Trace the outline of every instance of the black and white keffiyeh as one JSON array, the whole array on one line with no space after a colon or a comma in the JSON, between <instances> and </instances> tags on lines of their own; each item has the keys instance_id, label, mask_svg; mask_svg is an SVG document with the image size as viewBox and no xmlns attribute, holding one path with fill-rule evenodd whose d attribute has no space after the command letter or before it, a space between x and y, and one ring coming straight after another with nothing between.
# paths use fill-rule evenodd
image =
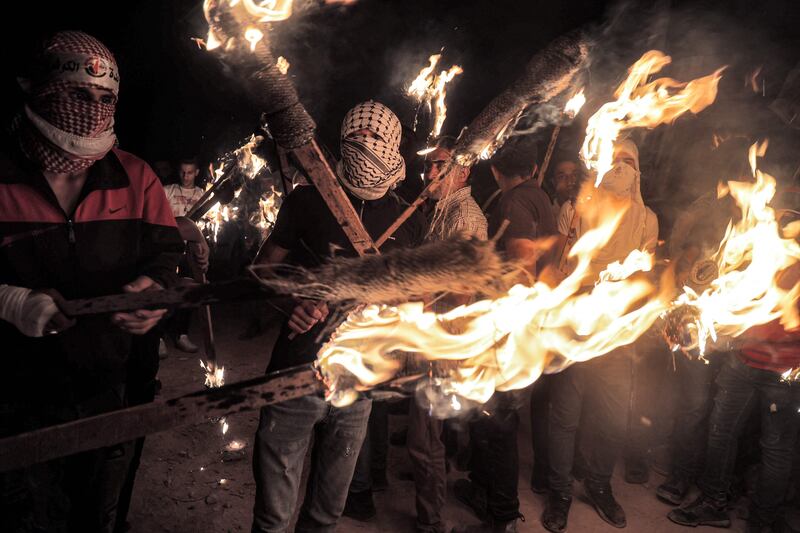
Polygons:
<instances>
[{"instance_id":1,"label":"black and white keffiyeh","mask_svg":"<svg viewBox=\"0 0 800 533\"><path fill-rule=\"evenodd\" d=\"M384 105L371 100L357 105L346 114L341 127L341 161L338 166L340 178L345 186L358 197L365 200L374 200L382 197L394 185L405 177L405 164L399 150L402 130L400 121L394 113ZM369 130L372 135L364 134L361 130Z\"/></svg>"}]
</instances>

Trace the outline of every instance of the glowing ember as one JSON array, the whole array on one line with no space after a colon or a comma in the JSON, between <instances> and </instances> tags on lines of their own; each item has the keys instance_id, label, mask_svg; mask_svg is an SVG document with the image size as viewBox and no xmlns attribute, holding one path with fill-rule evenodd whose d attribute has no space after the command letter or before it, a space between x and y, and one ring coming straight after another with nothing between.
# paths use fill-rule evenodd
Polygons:
<instances>
[{"instance_id":1,"label":"glowing ember","mask_svg":"<svg viewBox=\"0 0 800 533\"><path fill-rule=\"evenodd\" d=\"M671 58L658 51L653 50L645 53L631 68L627 79L616 89L614 101L604 104L588 121L587 134L581 149L581 156L588 169L597 173L595 186L599 186L605 174L612 168L614 143L621 131L638 127L653 128L664 123L670 123L686 112L698 113L710 105L716 98L718 85L724 67L704 77L685 83L669 78L662 78L646 83L649 76L656 73L671 62Z\"/></svg>"},{"instance_id":2,"label":"glowing ember","mask_svg":"<svg viewBox=\"0 0 800 533\"><path fill-rule=\"evenodd\" d=\"M568 100L564 108L564 113L570 118L574 118L579 112L585 103L586 99L583 88L581 90Z\"/></svg>"},{"instance_id":3,"label":"glowing ember","mask_svg":"<svg viewBox=\"0 0 800 533\"><path fill-rule=\"evenodd\" d=\"M290 66L290 64L288 60L282 56L279 56L276 61L276 66L279 71L284 75L288 73Z\"/></svg>"},{"instance_id":4,"label":"glowing ember","mask_svg":"<svg viewBox=\"0 0 800 533\"><path fill-rule=\"evenodd\" d=\"M225 448L226 451L238 451L243 449L246 447L246 443L242 441L237 440L233 440L226 445Z\"/></svg>"},{"instance_id":5,"label":"glowing ember","mask_svg":"<svg viewBox=\"0 0 800 533\"><path fill-rule=\"evenodd\" d=\"M212 388L220 387L224 385L224 367L218 366L211 362L205 363L200 359L200 365L205 372L205 386Z\"/></svg>"},{"instance_id":6,"label":"glowing ember","mask_svg":"<svg viewBox=\"0 0 800 533\"><path fill-rule=\"evenodd\" d=\"M228 432L229 426L226 420L227 419L223 417L220 421L221 430L223 435L224 435Z\"/></svg>"},{"instance_id":7,"label":"glowing ember","mask_svg":"<svg viewBox=\"0 0 800 533\"><path fill-rule=\"evenodd\" d=\"M436 149L435 145L434 147L428 147L417 152L417 155L424 156L436 150Z\"/></svg>"},{"instance_id":8,"label":"glowing ember","mask_svg":"<svg viewBox=\"0 0 800 533\"><path fill-rule=\"evenodd\" d=\"M256 28L252 27L248 27L245 32L245 38L250 44L250 50L254 52L258 42L264 37L263 32Z\"/></svg>"},{"instance_id":9,"label":"glowing ember","mask_svg":"<svg viewBox=\"0 0 800 533\"><path fill-rule=\"evenodd\" d=\"M687 287L674 304L688 306L696 312L694 323L698 349L703 355L709 340L716 340L718 335L739 336L752 326L767 323L779 317L786 330L800 326L796 304L800 290L800 283L796 282L787 288L781 288L778 282L782 273L800 260L800 246L794 239L782 237L773 209L767 205L775 195L776 183L773 177L757 169L756 158L765 154L765 144L752 146L749 153L751 168L756 182L728 182L728 187L720 189L721 193L730 193L740 208L742 216L738 222L730 224L717 252L712 258L717 264L719 275L703 293L699 294Z\"/></svg>"},{"instance_id":10,"label":"glowing ember","mask_svg":"<svg viewBox=\"0 0 800 533\"><path fill-rule=\"evenodd\" d=\"M441 54L434 54L429 57L429 65L423 68L407 89L407 94L417 99L420 104L425 104L432 108L434 115L434 123L431 134L434 138L439 136L445 120L447 111L445 102L446 92L446 85L452 81L456 76L463 73L463 69L457 65L453 65L447 70L442 70L437 76L434 72L441 58Z\"/></svg>"}]
</instances>

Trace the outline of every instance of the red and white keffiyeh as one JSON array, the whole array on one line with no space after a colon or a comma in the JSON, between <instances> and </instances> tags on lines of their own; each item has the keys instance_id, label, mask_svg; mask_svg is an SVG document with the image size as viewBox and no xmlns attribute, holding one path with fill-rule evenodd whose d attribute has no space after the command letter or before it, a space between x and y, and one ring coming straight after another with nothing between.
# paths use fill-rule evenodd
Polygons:
<instances>
[{"instance_id":1,"label":"red and white keffiyeh","mask_svg":"<svg viewBox=\"0 0 800 533\"><path fill-rule=\"evenodd\" d=\"M19 80L28 96L23 114L16 118L14 127L23 152L43 169L52 172L76 172L86 169L95 161L102 158L114 146L116 139L113 128L113 120L119 86L119 77L116 62L110 51L94 37L78 31L58 32L46 42L31 78ZM92 87L110 90L115 98L113 103L77 100L69 92L75 87Z\"/></svg>"}]
</instances>

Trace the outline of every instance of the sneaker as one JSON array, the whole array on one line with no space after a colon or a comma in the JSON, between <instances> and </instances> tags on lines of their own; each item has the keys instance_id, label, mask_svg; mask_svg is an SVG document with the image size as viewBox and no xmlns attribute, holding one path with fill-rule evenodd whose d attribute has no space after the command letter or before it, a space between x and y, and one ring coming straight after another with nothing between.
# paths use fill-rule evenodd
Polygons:
<instances>
[{"instance_id":1,"label":"sneaker","mask_svg":"<svg viewBox=\"0 0 800 533\"><path fill-rule=\"evenodd\" d=\"M191 341L186 334L181 334L175 344L178 349L184 352L190 353L194 353L198 352L199 348L194 344Z\"/></svg>"},{"instance_id":2,"label":"sneaker","mask_svg":"<svg viewBox=\"0 0 800 533\"><path fill-rule=\"evenodd\" d=\"M169 356L168 351L166 343L164 339L159 337L159 341L158 354L160 360L166 359Z\"/></svg>"},{"instance_id":3,"label":"sneaker","mask_svg":"<svg viewBox=\"0 0 800 533\"><path fill-rule=\"evenodd\" d=\"M371 482L373 491L378 492L387 490L389 485L386 470L378 468L379 469L371 469Z\"/></svg>"},{"instance_id":4,"label":"sneaker","mask_svg":"<svg viewBox=\"0 0 800 533\"><path fill-rule=\"evenodd\" d=\"M666 481L657 487L656 492L657 497L661 500L676 506L682 503L689 489L689 481L682 477L673 474L668 477Z\"/></svg>"},{"instance_id":5,"label":"sneaker","mask_svg":"<svg viewBox=\"0 0 800 533\"><path fill-rule=\"evenodd\" d=\"M372 491L368 489L360 492L349 492L347 498L344 510L343 515L357 521L366 522L370 520L376 516L376 510L372 496Z\"/></svg>"},{"instance_id":6,"label":"sneaker","mask_svg":"<svg viewBox=\"0 0 800 533\"><path fill-rule=\"evenodd\" d=\"M702 525L706 525L716 527L730 527L731 521L728 513L724 505L720 505L701 495L693 502L685 507L674 509L666 516L672 521L680 525L694 527Z\"/></svg>"},{"instance_id":7,"label":"sneaker","mask_svg":"<svg viewBox=\"0 0 800 533\"><path fill-rule=\"evenodd\" d=\"M615 527L620 528L626 527L626 517L623 509L614 498L610 484L600 484L596 485L588 482L584 482L585 493L597 512L603 520Z\"/></svg>"},{"instance_id":8,"label":"sneaker","mask_svg":"<svg viewBox=\"0 0 800 533\"><path fill-rule=\"evenodd\" d=\"M481 521L488 522L487 499L485 490L478 486L468 479L457 479L454 485L454 492L457 499L472 510Z\"/></svg>"},{"instance_id":9,"label":"sneaker","mask_svg":"<svg viewBox=\"0 0 800 533\"><path fill-rule=\"evenodd\" d=\"M565 496L551 492L547 499L546 505L541 518L541 522L544 528L552 533L561 533L566 531L569 511L572 501L572 496Z\"/></svg>"},{"instance_id":10,"label":"sneaker","mask_svg":"<svg viewBox=\"0 0 800 533\"><path fill-rule=\"evenodd\" d=\"M642 457L638 457L634 458L629 458L625 460L625 473L624 478L627 483L632 484L645 484L649 479L649 466L646 460Z\"/></svg>"}]
</instances>

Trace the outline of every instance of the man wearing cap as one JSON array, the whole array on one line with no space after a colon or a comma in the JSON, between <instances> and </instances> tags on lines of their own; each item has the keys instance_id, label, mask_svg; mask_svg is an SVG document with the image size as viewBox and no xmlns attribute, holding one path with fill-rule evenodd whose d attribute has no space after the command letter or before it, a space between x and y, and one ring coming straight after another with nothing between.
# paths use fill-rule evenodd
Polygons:
<instances>
[{"instance_id":1,"label":"man wearing cap","mask_svg":"<svg viewBox=\"0 0 800 533\"><path fill-rule=\"evenodd\" d=\"M159 179L141 159L116 148L113 125L120 79L114 57L103 44L85 33L60 31L44 43L21 82L26 101L0 151L0 339L4 348L4 374L8 377L0 391L0 435L8 436L124 407L126 377L132 336L148 332L164 316L165 310L148 310L68 319L58 310L58 293L68 299L159 289L173 279L182 243ZM0 531L111 531L115 509L129 459L130 445L116 445L0 474Z\"/></svg>"},{"instance_id":2,"label":"man wearing cap","mask_svg":"<svg viewBox=\"0 0 800 533\"><path fill-rule=\"evenodd\" d=\"M366 433L372 401L361 398L348 407L334 407L319 396L309 396L262 408L254 449L254 469L256 485L253 532L286 532L294 515L306 452L314 436L311 471L295 531L333 531L343 511L355 465ZM374 100L357 105L346 114L341 129L341 159L336 166L338 176L366 230L375 239L393 223L406 206L391 190L405 177L405 163L400 153L401 123L390 109ZM274 229L258 254L256 264L287 264L313 268L335 255L354 257L356 253L317 190L311 186L299 186L292 191L281 206ZM268 372L314 361L322 343L329 337L335 312L324 303L298 299L287 312L288 318L283 325L267 368ZM416 245L423 241L426 229L423 215L415 214L404 223L381 250Z\"/></svg>"}]
</instances>

